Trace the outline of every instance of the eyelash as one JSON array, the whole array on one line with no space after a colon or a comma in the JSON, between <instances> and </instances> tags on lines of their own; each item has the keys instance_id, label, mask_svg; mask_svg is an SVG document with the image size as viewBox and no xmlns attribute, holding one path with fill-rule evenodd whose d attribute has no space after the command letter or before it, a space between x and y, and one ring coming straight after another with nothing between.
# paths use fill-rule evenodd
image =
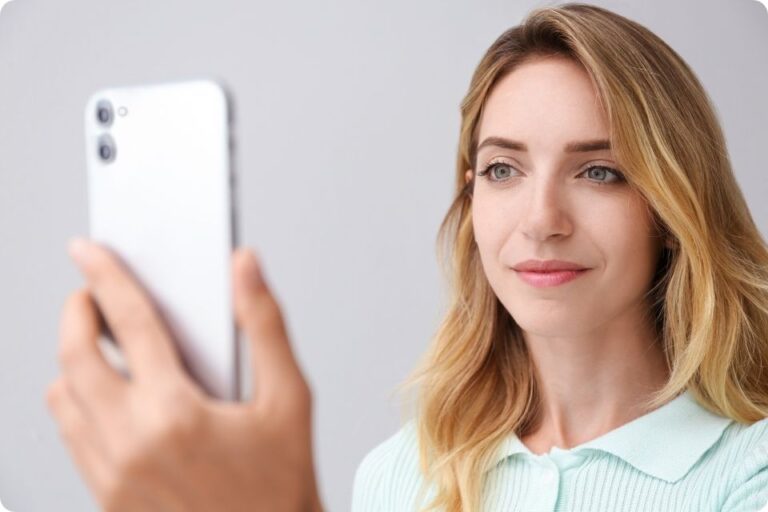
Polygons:
<instances>
[{"instance_id":1,"label":"eyelash","mask_svg":"<svg viewBox=\"0 0 768 512\"><path fill-rule=\"evenodd\" d=\"M612 182L589 180L594 183L601 186L605 185L616 184L626 181L624 175L617 170L611 167L603 165L591 165L579 174L584 174L595 168L599 168L606 169L617 177L617 180ZM513 166L505 162L495 161L497 162L491 161L484 169L477 174L481 177L487 176L486 179L491 182L499 182L506 181L506 179L502 180L494 179L491 178L492 174L490 171L496 166L501 165L514 169Z\"/></svg>"}]
</instances>

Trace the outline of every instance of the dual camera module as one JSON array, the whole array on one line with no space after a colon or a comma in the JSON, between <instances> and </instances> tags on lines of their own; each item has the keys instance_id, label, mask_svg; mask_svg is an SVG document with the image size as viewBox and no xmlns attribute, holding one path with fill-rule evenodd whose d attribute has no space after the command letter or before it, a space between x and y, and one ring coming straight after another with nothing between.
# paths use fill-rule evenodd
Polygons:
<instances>
[{"instance_id":1,"label":"dual camera module","mask_svg":"<svg viewBox=\"0 0 768 512\"><path fill-rule=\"evenodd\" d=\"M114 141L109 133L104 133L98 138L97 146L98 156L103 162L108 163L114 160L116 153L116 146ZM114 119L114 111L112 105L108 100L100 100L96 106L96 119L101 126L108 128L112 123Z\"/></svg>"}]
</instances>

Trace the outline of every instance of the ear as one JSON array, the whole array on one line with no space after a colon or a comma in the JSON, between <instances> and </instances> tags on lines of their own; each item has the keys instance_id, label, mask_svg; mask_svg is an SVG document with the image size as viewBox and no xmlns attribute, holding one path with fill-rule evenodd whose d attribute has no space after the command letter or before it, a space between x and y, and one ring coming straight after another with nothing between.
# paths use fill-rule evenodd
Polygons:
<instances>
[{"instance_id":1,"label":"ear","mask_svg":"<svg viewBox=\"0 0 768 512\"><path fill-rule=\"evenodd\" d=\"M474 173L472 169L468 169L465 173L465 183L467 183L471 180Z\"/></svg>"}]
</instances>

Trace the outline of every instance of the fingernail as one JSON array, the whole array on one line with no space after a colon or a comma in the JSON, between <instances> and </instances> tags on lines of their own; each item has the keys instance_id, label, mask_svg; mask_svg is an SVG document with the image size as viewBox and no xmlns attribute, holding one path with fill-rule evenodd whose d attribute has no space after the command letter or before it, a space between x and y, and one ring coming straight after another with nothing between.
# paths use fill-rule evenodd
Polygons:
<instances>
[{"instance_id":1,"label":"fingernail","mask_svg":"<svg viewBox=\"0 0 768 512\"><path fill-rule=\"evenodd\" d=\"M68 245L68 251L71 258L81 266L86 264L88 260L89 244L86 240L80 237L74 237L69 240Z\"/></svg>"}]
</instances>

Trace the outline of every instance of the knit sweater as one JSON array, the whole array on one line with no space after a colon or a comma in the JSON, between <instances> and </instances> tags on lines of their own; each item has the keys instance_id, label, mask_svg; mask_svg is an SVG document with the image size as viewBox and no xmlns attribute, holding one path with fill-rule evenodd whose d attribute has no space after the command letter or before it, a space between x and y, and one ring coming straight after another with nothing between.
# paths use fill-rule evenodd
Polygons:
<instances>
[{"instance_id":1,"label":"knit sweater","mask_svg":"<svg viewBox=\"0 0 768 512\"><path fill-rule=\"evenodd\" d=\"M504 440L496 457L485 473L482 511L559 512L623 512L646 511L736 512L761 511L768 503L768 418L747 426L704 410L687 390L671 401L590 441L569 449L554 447L547 453L538 455L531 452L514 433ZM415 500L424 481L419 471L418 446L415 424L413 418L393 435L371 450L360 463L355 474L351 512L416 512L419 508ZM434 486L429 486L422 507L434 496Z\"/></svg>"}]
</instances>

